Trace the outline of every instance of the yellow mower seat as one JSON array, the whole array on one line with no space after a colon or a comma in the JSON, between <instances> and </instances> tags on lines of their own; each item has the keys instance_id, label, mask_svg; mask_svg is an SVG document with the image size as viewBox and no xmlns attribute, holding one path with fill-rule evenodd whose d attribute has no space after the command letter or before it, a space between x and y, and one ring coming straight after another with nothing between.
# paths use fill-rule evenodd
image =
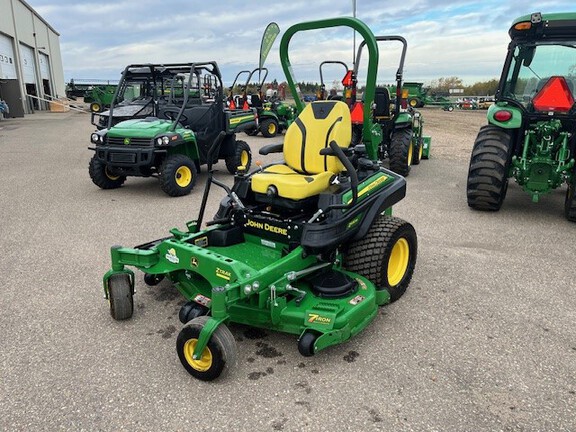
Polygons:
<instances>
[{"instance_id":1,"label":"yellow mower seat","mask_svg":"<svg viewBox=\"0 0 576 432\"><path fill-rule=\"evenodd\" d=\"M340 147L347 148L351 141L351 125L350 110L344 102L331 100L313 102L307 105L295 121L291 124L286 133L283 148L285 164L278 164L267 167L261 172L253 175L251 186L254 193L269 194L273 191L279 197L294 200L301 200L317 195L327 189L336 175L345 169L337 157L320 155L320 150L329 147L330 141L335 141Z\"/></svg>"}]
</instances>

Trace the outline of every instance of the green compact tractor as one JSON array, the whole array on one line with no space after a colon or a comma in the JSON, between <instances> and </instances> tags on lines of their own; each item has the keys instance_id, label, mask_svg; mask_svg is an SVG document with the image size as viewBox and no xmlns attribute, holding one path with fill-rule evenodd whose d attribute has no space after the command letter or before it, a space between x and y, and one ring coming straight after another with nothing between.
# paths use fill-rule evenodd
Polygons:
<instances>
[{"instance_id":1,"label":"green compact tractor","mask_svg":"<svg viewBox=\"0 0 576 432\"><path fill-rule=\"evenodd\" d=\"M378 308L399 298L409 285L416 264L417 236L411 224L391 215L392 206L405 196L406 182L403 177L380 167L369 141L365 149L350 147L352 126L349 107L343 101L318 101L307 105L288 129L283 144L264 145L260 154L282 154L285 161L265 166L251 173L240 168L231 188L213 178L211 166L198 218L186 224L188 230L171 229L171 236L132 248L117 246L111 248L112 266L102 280L113 319L122 320L132 317L135 274L127 265L144 271L144 282L153 286L166 277L188 301L180 310L179 318L185 325L177 337L176 350L182 364L191 375L202 380L213 380L231 367L237 356L235 339L226 325L236 323L293 334L298 337L298 351L306 357L323 349L346 341L366 328L378 315ZM366 100L373 101L378 57L378 46L369 28L356 18L337 18L298 24L288 28L282 39L280 49L282 66L297 103L301 103L288 54L289 42L297 32L340 26L351 27L366 40L369 52ZM216 185L227 191L217 213L203 228L202 224L211 185ZM372 103L364 106L365 136L372 134ZM222 132L211 147L210 154L215 156L224 136Z\"/></svg>"},{"instance_id":2,"label":"green compact tractor","mask_svg":"<svg viewBox=\"0 0 576 432\"><path fill-rule=\"evenodd\" d=\"M496 96L496 103L489 108L487 115L489 124L481 128L474 144L470 161L467 184L467 200L470 207L478 210L495 211L500 209L505 198L510 176L532 197L532 202L538 202L541 196L550 192L566 183L565 217L576 222L576 178L575 169L576 135L576 111L574 95L576 80L576 13L561 13L547 14L535 13L515 20L509 31L511 40Z\"/></svg>"},{"instance_id":3,"label":"green compact tractor","mask_svg":"<svg viewBox=\"0 0 576 432\"><path fill-rule=\"evenodd\" d=\"M424 121L421 113L415 110L406 103L406 95L402 91L403 69L407 48L407 41L402 36L376 36L377 42L400 42L402 46L396 77L396 95L391 99L389 88L384 86L376 88L375 92L373 118L374 123L378 124L379 128L368 135L363 128L362 103L357 101L355 95L356 79L363 49L367 43L364 41L360 43L356 56L354 70L349 72L343 81L344 86L353 89L349 92L351 96L346 95L346 99L352 108L353 135L355 142L365 142L370 141L375 142L379 160L389 159L390 169L399 174L406 176L410 173L411 166L419 164L421 159L428 159L430 153L431 137L423 135L423 129Z\"/></svg>"},{"instance_id":4,"label":"green compact tractor","mask_svg":"<svg viewBox=\"0 0 576 432\"><path fill-rule=\"evenodd\" d=\"M116 92L117 85L113 84L108 84L106 85L96 85L85 92L84 97L84 102L89 103L90 111L94 113L98 113L103 111L106 108L110 107Z\"/></svg>"},{"instance_id":5,"label":"green compact tractor","mask_svg":"<svg viewBox=\"0 0 576 432\"><path fill-rule=\"evenodd\" d=\"M259 126L245 131L250 135L257 135L259 131L265 137L272 138L286 130L296 117L296 112L295 107L282 101L276 96L266 97L264 92L262 91L268 72L267 68L256 68L248 74L246 82L243 88L243 94L237 102L237 107L241 106L246 109L253 108L257 110L259 122ZM253 86L256 91L251 94L246 93L252 80L257 72L260 80Z\"/></svg>"},{"instance_id":6,"label":"green compact tractor","mask_svg":"<svg viewBox=\"0 0 576 432\"><path fill-rule=\"evenodd\" d=\"M128 176L158 177L163 191L171 196L187 195L193 188L201 165L224 159L229 173L234 174L238 166L250 167L251 151L247 143L236 139L236 132L258 125L255 111L233 110L226 108L224 99L220 72L215 62L189 64L185 67L167 65L166 70L171 69L169 86L164 73L149 92L152 96L145 96L139 112L148 107L152 110L147 117L128 120L112 125L114 117L114 105L110 111L108 128L94 132L91 137L94 153L89 165L89 173L93 182L102 189L120 188ZM208 148L220 132L224 132L225 136L218 154L212 154L213 160L208 160Z\"/></svg>"}]
</instances>

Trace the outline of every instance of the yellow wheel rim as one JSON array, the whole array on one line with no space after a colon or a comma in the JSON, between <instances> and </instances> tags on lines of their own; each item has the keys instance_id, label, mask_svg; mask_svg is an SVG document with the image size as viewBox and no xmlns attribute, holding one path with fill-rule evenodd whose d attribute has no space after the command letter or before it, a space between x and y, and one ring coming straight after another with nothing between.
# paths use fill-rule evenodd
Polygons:
<instances>
[{"instance_id":1,"label":"yellow wheel rim","mask_svg":"<svg viewBox=\"0 0 576 432\"><path fill-rule=\"evenodd\" d=\"M408 268L410 253L410 249L408 241L404 238L400 238L394 245L388 262L388 267L387 276L389 285L393 287L399 284L404 277Z\"/></svg>"},{"instance_id":2,"label":"yellow wheel rim","mask_svg":"<svg viewBox=\"0 0 576 432\"><path fill-rule=\"evenodd\" d=\"M119 179L120 176L118 176L112 175L108 169L108 167L105 167L105 174L107 178L114 181L115 180Z\"/></svg>"},{"instance_id":3,"label":"yellow wheel rim","mask_svg":"<svg viewBox=\"0 0 576 432\"><path fill-rule=\"evenodd\" d=\"M417 103L417 101L413 99L414 100L410 100L410 106L412 107L416 107Z\"/></svg>"},{"instance_id":4,"label":"yellow wheel rim","mask_svg":"<svg viewBox=\"0 0 576 432\"><path fill-rule=\"evenodd\" d=\"M191 182L192 178L192 171L186 166L182 166L178 168L178 169L175 176L176 182L179 187L184 187L188 186Z\"/></svg>"},{"instance_id":5,"label":"yellow wheel rim","mask_svg":"<svg viewBox=\"0 0 576 432\"><path fill-rule=\"evenodd\" d=\"M93 103L91 106L91 111L94 112L99 112L100 110L100 105L96 103Z\"/></svg>"},{"instance_id":6,"label":"yellow wheel rim","mask_svg":"<svg viewBox=\"0 0 576 432\"><path fill-rule=\"evenodd\" d=\"M201 357L198 359L194 359L193 354L198 341L197 339L189 339L185 344L183 348L184 355L187 362L191 367L200 372L206 372L212 365L213 358L210 350L207 346L203 351Z\"/></svg>"},{"instance_id":7,"label":"yellow wheel rim","mask_svg":"<svg viewBox=\"0 0 576 432\"><path fill-rule=\"evenodd\" d=\"M419 153L418 151L419 157L419 159L421 159L423 154L423 143L421 143L419 147Z\"/></svg>"},{"instance_id":8,"label":"yellow wheel rim","mask_svg":"<svg viewBox=\"0 0 576 432\"><path fill-rule=\"evenodd\" d=\"M410 142L408 152L407 165L410 166L412 161L413 155L413 144L414 143Z\"/></svg>"},{"instance_id":9,"label":"yellow wheel rim","mask_svg":"<svg viewBox=\"0 0 576 432\"><path fill-rule=\"evenodd\" d=\"M276 126L274 122L270 122L268 126L268 133L273 134L276 132Z\"/></svg>"},{"instance_id":10,"label":"yellow wheel rim","mask_svg":"<svg viewBox=\"0 0 576 432\"><path fill-rule=\"evenodd\" d=\"M249 159L249 153L245 150L241 152L240 161L242 166L245 167L248 165Z\"/></svg>"}]
</instances>

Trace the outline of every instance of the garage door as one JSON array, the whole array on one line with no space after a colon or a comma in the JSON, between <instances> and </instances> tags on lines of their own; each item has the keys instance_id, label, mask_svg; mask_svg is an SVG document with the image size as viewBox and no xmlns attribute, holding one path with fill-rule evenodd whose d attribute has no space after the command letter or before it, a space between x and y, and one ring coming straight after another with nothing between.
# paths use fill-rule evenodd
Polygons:
<instances>
[{"instance_id":1,"label":"garage door","mask_svg":"<svg viewBox=\"0 0 576 432\"><path fill-rule=\"evenodd\" d=\"M32 48L24 44L20 44L20 50L22 66L22 71L25 84L36 84L35 71L35 67L34 52Z\"/></svg>"},{"instance_id":2,"label":"garage door","mask_svg":"<svg viewBox=\"0 0 576 432\"><path fill-rule=\"evenodd\" d=\"M15 64L15 59L13 47L13 39L0 33L0 79L17 79Z\"/></svg>"}]
</instances>

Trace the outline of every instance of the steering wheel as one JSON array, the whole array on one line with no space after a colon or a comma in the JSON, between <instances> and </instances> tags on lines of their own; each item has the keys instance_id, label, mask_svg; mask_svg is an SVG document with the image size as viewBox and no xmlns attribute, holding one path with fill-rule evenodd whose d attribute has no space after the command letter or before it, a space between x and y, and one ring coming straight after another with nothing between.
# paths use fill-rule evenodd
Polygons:
<instances>
[{"instance_id":1,"label":"steering wheel","mask_svg":"<svg viewBox=\"0 0 576 432\"><path fill-rule=\"evenodd\" d=\"M163 116L167 119L172 120L170 121L175 121L178 116L179 110L173 109L174 110L168 109L163 111ZM182 114L180 117L180 122L183 123L187 123L188 119L186 115Z\"/></svg>"}]
</instances>

